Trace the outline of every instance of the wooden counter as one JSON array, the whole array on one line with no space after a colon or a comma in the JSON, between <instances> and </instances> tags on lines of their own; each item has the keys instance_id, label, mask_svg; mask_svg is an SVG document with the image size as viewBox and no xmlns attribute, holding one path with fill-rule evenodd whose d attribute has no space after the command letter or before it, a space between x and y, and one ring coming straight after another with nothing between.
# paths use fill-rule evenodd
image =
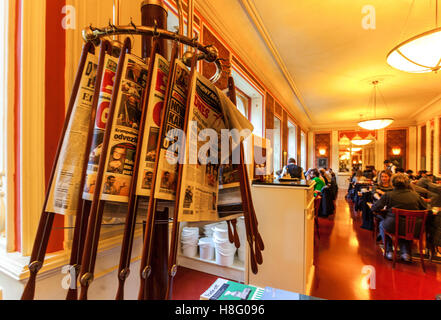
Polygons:
<instances>
[{"instance_id":1,"label":"wooden counter","mask_svg":"<svg viewBox=\"0 0 441 320\"><path fill-rule=\"evenodd\" d=\"M252 186L252 196L258 222L258 227L266 247L263 253L263 264L259 266L259 271L257 275L253 274L248 263L246 271L247 283L263 287L269 286L280 289L305 294L309 294L314 272L313 260L314 232L314 205L313 188L314 184L303 180L296 182L286 182L280 183L276 181L269 183L254 182Z\"/></svg>"}]
</instances>

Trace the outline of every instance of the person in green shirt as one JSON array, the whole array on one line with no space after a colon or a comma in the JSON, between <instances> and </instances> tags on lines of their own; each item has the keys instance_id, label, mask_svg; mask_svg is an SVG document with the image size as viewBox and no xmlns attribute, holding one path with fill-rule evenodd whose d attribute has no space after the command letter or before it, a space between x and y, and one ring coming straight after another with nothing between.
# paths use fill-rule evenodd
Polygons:
<instances>
[{"instance_id":1,"label":"person in green shirt","mask_svg":"<svg viewBox=\"0 0 441 320\"><path fill-rule=\"evenodd\" d=\"M322 189L325 185L325 183L321 177L319 172L317 169L313 169L310 173L310 177L309 178L315 182L314 190L316 191L320 191L320 193Z\"/></svg>"}]
</instances>

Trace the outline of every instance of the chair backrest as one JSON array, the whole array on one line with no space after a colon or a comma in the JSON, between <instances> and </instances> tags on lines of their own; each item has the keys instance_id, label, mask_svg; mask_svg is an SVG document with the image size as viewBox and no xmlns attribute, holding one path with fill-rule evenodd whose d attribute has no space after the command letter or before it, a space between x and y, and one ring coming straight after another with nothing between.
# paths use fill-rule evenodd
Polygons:
<instances>
[{"instance_id":1,"label":"chair backrest","mask_svg":"<svg viewBox=\"0 0 441 320\"><path fill-rule=\"evenodd\" d=\"M423 236L425 229L426 218L429 210L407 210L395 208L392 208L392 211L395 215L395 237L408 240L412 240L416 239L421 240ZM400 228L400 221L402 225L402 228Z\"/></svg>"},{"instance_id":2,"label":"chair backrest","mask_svg":"<svg viewBox=\"0 0 441 320\"><path fill-rule=\"evenodd\" d=\"M316 218L318 215L321 202L321 195L319 194L315 197L314 202L314 214Z\"/></svg>"}]
</instances>

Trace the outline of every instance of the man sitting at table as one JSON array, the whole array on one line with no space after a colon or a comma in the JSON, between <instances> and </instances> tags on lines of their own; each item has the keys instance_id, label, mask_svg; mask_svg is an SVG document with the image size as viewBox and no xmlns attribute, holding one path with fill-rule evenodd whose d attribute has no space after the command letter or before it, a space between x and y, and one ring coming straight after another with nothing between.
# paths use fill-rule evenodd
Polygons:
<instances>
[{"instance_id":1,"label":"man sitting at table","mask_svg":"<svg viewBox=\"0 0 441 320\"><path fill-rule=\"evenodd\" d=\"M437 207L441 206L441 185L436 184L432 182L432 179L426 174L429 173L425 170L421 170L420 172L421 178L417 181L415 185L418 187L423 188L427 190L427 196L431 201L431 206L433 207Z\"/></svg>"},{"instance_id":2,"label":"man sitting at table","mask_svg":"<svg viewBox=\"0 0 441 320\"><path fill-rule=\"evenodd\" d=\"M391 260L393 256L392 249L392 243L390 238L385 236L385 230L389 232L395 232L395 216L392 212L392 208L395 208L407 210L423 210L427 209L426 203L424 201L419 195L410 188L409 178L403 174L395 174L392 178L393 191L387 192L373 205L371 209L374 213L386 207L387 211L386 218L379 223L379 228L383 241L387 259ZM399 239L400 252L402 260L410 263L410 241Z\"/></svg>"},{"instance_id":3,"label":"man sitting at table","mask_svg":"<svg viewBox=\"0 0 441 320\"><path fill-rule=\"evenodd\" d=\"M281 177L283 177L288 174L292 178L297 178L303 180L305 179L305 177L303 173L303 168L300 168L302 167L296 165L296 160L293 158L289 158L288 163L283 169L282 174L281 172Z\"/></svg>"}]
</instances>

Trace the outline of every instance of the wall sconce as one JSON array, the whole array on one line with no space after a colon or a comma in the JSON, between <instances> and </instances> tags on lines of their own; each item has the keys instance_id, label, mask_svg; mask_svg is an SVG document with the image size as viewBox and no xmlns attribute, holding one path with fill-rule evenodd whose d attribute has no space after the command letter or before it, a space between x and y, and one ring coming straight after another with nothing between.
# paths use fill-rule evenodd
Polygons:
<instances>
[{"instance_id":1,"label":"wall sconce","mask_svg":"<svg viewBox=\"0 0 441 320\"><path fill-rule=\"evenodd\" d=\"M319 153L322 157L323 156L326 154L326 149L322 148L319 149Z\"/></svg>"},{"instance_id":2,"label":"wall sconce","mask_svg":"<svg viewBox=\"0 0 441 320\"><path fill-rule=\"evenodd\" d=\"M398 147L394 148L392 148L392 154L396 156L400 155L401 153L401 149Z\"/></svg>"}]
</instances>

